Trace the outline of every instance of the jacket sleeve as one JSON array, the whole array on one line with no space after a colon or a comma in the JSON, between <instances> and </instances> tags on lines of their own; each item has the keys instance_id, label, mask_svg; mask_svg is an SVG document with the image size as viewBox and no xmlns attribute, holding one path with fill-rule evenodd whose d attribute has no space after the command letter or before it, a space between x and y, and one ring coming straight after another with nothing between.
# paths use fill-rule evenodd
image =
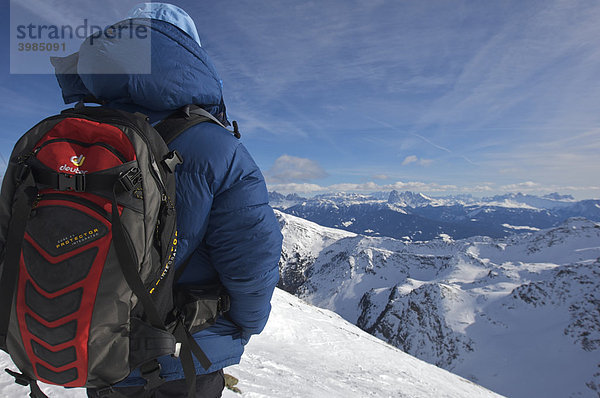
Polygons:
<instances>
[{"instance_id":1,"label":"jacket sleeve","mask_svg":"<svg viewBox=\"0 0 600 398\"><path fill-rule=\"evenodd\" d=\"M281 251L282 238L277 220L272 209L268 203L268 195L264 179L259 169L244 146L240 144L236 148L222 183L214 194L212 207L205 236L205 242L210 260L231 298L230 318L241 328L245 339L250 335L260 333L266 324L270 310L270 300L279 277L278 264Z\"/></svg>"}]
</instances>

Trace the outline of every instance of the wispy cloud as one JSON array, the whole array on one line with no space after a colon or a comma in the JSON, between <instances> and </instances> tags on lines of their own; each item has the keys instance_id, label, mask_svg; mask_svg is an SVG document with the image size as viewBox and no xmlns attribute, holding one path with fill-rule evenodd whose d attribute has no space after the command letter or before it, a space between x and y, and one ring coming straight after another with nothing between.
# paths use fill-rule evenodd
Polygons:
<instances>
[{"instance_id":1,"label":"wispy cloud","mask_svg":"<svg viewBox=\"0 0 600 398\"><path fill-rule=\"evenodd\" d=\"M386 180L390 178L391 177L386 174L376 174L372 176L373 179L380 180Z\"/></svg>"},{"instance_id":2,"label":"wispy cloud","mask_svg":"<svg viewBox=\"0 0 600 398\"><path fill-rule=\"evenodd\" d=\"M288 155L283 155L276 159L273 165L264 175L269 183L280 184L306 182L312 180L322 178L327 176L327 174L323 168L316 162L312 160Z\"/></svg>"},{"instance_id":3,"label":"wispy cloud","mask_svg":"<svg viewBox=\"0 0 600 398\"><path fill-rule=\"evenodd\" d=\"M366 180L373 180L377 189L392 186L391 181L438 181L440 186L452 186L490 192L505 189L539 190L581 187L591 193L600 170L597 153L600 149L600 86L596 83L600 66L600 3L564 0L483 2L430 0L421 2L340 0L321 2L241 1L215 4L211 7L189 0L176 2L195 18L205 47L223 77L226 103L232 118L238 119L246 142L258 160L272 162L273 154L296 152L321 168L307 163L279 160L290 167L265 173L271 184L296 184L294 189L328 189L336 183L348 182L367 189ZM34 13L58 21L98 13L110 21L117 19L139 0L81 4L62 12L58 0L32 0L21 2ZM7 113L22 108L41 109L35 99L10 94L22 88L12 83L2 92ZM313 184L324 175L323 167L330 173L327 186ZM539 186L518 185L529 181Z\"/></svg>"},{"instance_id":4,"label":"wispy cloud","mask_svg":"<svg viewBox=\"0 0 600 398\"><path fill-rule=\"evenodd\" d=\"M530 181L525 181L527 182L523 182L514 184L510 184L502 186L501 189L512 192L513 191L519 191L523 190L527 191L535 189L539 189L542 187L540 184Z\"/></svg>"},{"instance_id":5,"label":"wispy cloud","mask_svg":"<svg viewBox=\"0 0 600 398\"><path fill-rule=\"evenodd\" d=\"M401 164L402 166L406 166L412 164L417 164L421 166L427 166L434 162L432 161L434 160L420 158L415 155L411 155L406 157L405 158Z\"/></svg>"},{"instance_id":6,"label":"wispy cloud","mask_svg":"<svg viewBox=\"0 0 600 398\"><path fill-rule=\"evenodd\" d=\"M125 18L127 11L136 4L140 2L136 0L104 0L101 6L95 2L78 2L77 7L73 7L70 3L63 0L10 0L11 10L14 16L22 17L29 15L37 20L47 21L53 24L60 25L67 25L75 23L79 24L84 18L88 19L91 23L100 23L104 26L111 24Z\"/></svg>"},{"instance_id":7,"label":"wispy cloud","mask_svg":"<svg viewBox=\"0 0 600 398\"><path fill-rule=\"evenodd\" d=\"M428 111L421 115L420 125L466 123L471 127L499 126L513 123L517 131L519 125L534 122L541 128L576 120L573 116L578 115L580 121L585 120L594 124L600 119L595 115L586 115L588 106L595 101L593 97L583 98L582 93L598 95L597 89L589 89L589 83L595 79L600 59L600 47L590 44L590 37L600 36L600 27L596 22L600 14L600 4L586 4L564 1L551 1L525 7L522 3L510 10L509 17L499 21L497 28L463 65L462 70L449 91L432 103Z\"/></svg>"},{"instance_id":8,"label":"wispy cloud","mask_svg":"<svg viewBox=\"0 0 600 398\"><path fill-rule=\"evenodd\" d=\"M356 183L343 183L324 186L316 184L297 184L293 183L283 184L268 184L269 189L284 193L293 192L299 193L336 192L364 192L387 191L395 190L404 191L437 192L447 192L460 190L459 187L452 185L442 185L434 183L415 182L406 182L398 181L390 184L378 184L374 182Z\"/></svg>"}]
</instances>

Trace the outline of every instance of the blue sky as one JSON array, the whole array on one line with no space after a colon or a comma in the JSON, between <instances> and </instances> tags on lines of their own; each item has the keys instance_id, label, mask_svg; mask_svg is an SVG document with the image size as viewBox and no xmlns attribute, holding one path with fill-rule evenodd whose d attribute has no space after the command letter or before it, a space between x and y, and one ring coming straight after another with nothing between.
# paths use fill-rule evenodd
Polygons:
<instances>
[{"instance_id":1,"label":"blue sky","mask_svg":"<svg viewBox=\"0 0 600 398\"><path fill-rule=\"evenodd\" d=\"M578 198L600 197L600 111L600 3L596 1L393 1L389 0L255 1L211 1L172 1L187 11L196 22L201 40L221 74L230 117L239 121L244 142L265 174L270 189L303 194L334 190L371 191L395 189L419 191L434 195L463 192L485 197L499 192L568 193ZM53 75L9 75L9 44L7 31L1 36L3 56L0 92L0 113L4 128L0 140L0 153L6 160L16 139L40 118L64 108ZM108 21L120 19L136 1L109 0L101 2L81 1L76 11ZM26 0L32 9L59 20L74 10L57 0ZM7 2L2 7L3 26L10 26Z\"/></svg>"}]
</instances>

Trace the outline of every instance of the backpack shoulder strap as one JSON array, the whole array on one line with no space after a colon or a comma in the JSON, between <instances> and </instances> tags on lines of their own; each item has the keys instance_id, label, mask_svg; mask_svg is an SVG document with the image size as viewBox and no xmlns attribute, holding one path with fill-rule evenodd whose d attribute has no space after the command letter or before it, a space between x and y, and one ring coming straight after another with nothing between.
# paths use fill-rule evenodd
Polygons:
<instances>
[{"instance_id":1,"label":"backpack shoulder strap","mask_svg":"<svg viewBox=\"0 0 600 398\"><path fill-rule=\"evenodd\" d=\"M219 120L207 111L196 105L186 105L186 106L173 112L172 114L154 126L167 144L169 144L183 132L197 124L205 122L210 122L218 125L226 129L226 126L222 124ZM232 132L237 138L241 138L237 127L237 123L233 121L234 125L234 131Z\"/></svg>"}]
</instances>

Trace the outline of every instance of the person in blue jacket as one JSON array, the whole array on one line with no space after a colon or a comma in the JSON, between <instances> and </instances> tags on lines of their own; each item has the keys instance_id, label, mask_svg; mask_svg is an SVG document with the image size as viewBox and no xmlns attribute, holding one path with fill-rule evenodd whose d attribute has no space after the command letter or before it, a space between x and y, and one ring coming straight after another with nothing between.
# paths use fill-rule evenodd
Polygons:
<instances>
[{"instance_id":1,"label":"person in blue jacket","mask_svg":"<svg viewBox=\"0 0 600 398\"><path fill-rule=\"evenodd\" d=\"M189 261L179 283L206 285L221 283L230 296L230 311L213 326L193 336L213 364L207 371L196 362L198 397L220 397L224 386L223 368L238 363L251 336L263 330L270 312L270 300L279 277L278 268L282 238L273 210L268 204L268 194L262 174L243 144L227 130L213 123L201 123L184 132L170 146L182 155L184 163L176 168L177 197L176 202L179 239L176 266ZM151 74L122 73L118 74L89 73L133 61L121 51L113 51L110 40L97 39L94 45L82 47L78 54L53 60L65 103L81 101L92 96L107 106L148 115L152 124L158 122L176 110L188 104L199 105L227 125L227 119L220 78L202 46L194 23L187 13L176 6L160 3L144 3L133 8L128 17L140 23L151 18ZM187 393L182 367L178 358L160 357L161 375L167 382L158 387L156 391L144 392L144 381L136 371L115 389L125 396L184 397ZM98 396L94 390L87 390L90 397Z\"/></svg>"}]
</instances>

